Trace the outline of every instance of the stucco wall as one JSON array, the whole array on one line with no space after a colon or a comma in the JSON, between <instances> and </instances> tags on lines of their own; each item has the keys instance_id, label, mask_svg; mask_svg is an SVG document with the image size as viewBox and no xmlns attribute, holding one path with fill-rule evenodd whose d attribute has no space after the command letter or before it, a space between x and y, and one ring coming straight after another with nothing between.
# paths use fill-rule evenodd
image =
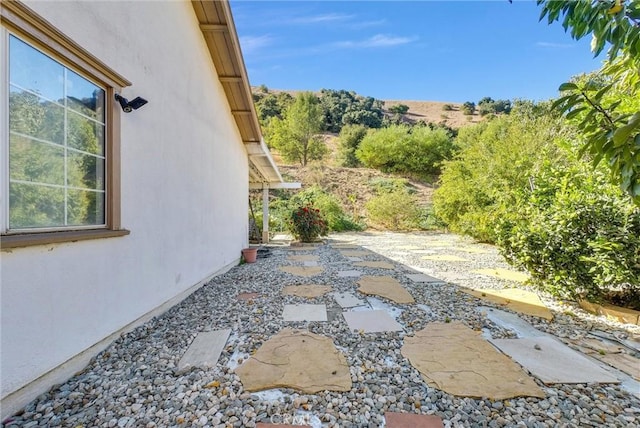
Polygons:
<instances>
[{"instance_id":1,"label":"stucco wall","mask_svg":"<svg viewBox=\"0 0 640 428\"><path fill-rule=\"evenodd\" d=\"M2 398L35 379L239 258L240 251L247 243L247 214L248 168L246 155L190 3L173 1L153 2L56 2L26 1L27 5L134 84L122 92L129 99L139 95L149 100L149 104L132 113L121 115L122 175L122 226L132 232L125 237L19 249L1 253L1 330Z\"/></svg>"}]
</instances>

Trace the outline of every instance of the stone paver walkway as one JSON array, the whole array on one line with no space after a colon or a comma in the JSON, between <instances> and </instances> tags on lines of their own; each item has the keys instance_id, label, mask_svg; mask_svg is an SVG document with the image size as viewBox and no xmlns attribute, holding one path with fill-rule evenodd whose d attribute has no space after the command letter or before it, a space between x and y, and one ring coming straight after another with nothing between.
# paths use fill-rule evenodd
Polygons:
<instances>
[{"instance_id":1,"label":"stone paver walkway","mask_svg":"<svg viewBox=\"0 0 640 428\"><path fill-rule=\"evenodd\" d=\"M124 336L94 360L85 371L32 403L22 414L6 422L5 426L98 426L113 427L154 426L266 427L289 426L339 427L560 426L627 426L640 425L640 385L632 377L590 356L579 355L603 372L601 378L579 378L584 368L563 367L579 384L546 384L548 378L514 351L522 343L535 353L550 347L547 338L562 348L577 343L588 347L588 335L599 330L630 345L640 333L640 329L605 323L601 318L567 315L567 307L542 294L539 303L553 313L553 319L495 300L482 301L491 291L515 288L532 292L490 246L476 244L452 235L370 233L336 235L325 245L272 247L269 257L239 267L219 277L162 316ZM614 347L610 342L606 352L623 353L627 370L639 356L632 346ZM198 364L182 360L192 354L197 356ZM464 291L482 290L476 297ZM497 349L507 349L513 360Z\"/></svg>"}]
</instances>

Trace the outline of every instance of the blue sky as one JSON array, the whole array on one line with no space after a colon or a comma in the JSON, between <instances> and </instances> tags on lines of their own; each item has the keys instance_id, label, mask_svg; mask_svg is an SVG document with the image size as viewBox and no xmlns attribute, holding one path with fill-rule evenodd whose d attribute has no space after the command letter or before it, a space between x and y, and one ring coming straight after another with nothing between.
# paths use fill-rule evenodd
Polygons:
<instances>
[{"instance_id":1,"label":"blue sky","mask_svg":"<svg viewBox=\"0 0 640 428\"><path fill-rule=\"evenodd\" d=\"M573 75L598 69L604 55L594 59L589 48L590 38L575 42L558 23L550 25L538 21L540 10L534 1L515 1L512 5L506 0L484 1L279 1L258 1L232 0L231 5L249 76L252 85L266 84L269 88L302 90L345 89L382 99L426 100L459 102L476 101L485 96L500 99L524 98L538 100L555 97L558 86Z\"/></svg>"}]
</instances>

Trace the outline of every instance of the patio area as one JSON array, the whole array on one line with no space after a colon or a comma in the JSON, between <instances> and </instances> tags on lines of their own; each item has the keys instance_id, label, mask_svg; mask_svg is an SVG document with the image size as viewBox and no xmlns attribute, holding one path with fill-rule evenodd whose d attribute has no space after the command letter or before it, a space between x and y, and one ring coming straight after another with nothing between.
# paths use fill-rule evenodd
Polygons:
<instances>
[{"instance_id":1,"label":"patio area","mask_svg":"<svg viewBox=\"0 0 640 428\"><path fill-rule=\"evenodd\" d=\"M620 324L553 299L524 285L526 277L505 263L495 248L449 234L371 232L332 235L326 244L297 246L272 245L254 263L241 265L216 278L172 309L122 337L96 357L84 371L38 398L17 415L4 422L5 427L63 426L134 427L245 427L289 425L322 427L557 426L640 426L640 327Z\"/></svg>"}]
</instances>

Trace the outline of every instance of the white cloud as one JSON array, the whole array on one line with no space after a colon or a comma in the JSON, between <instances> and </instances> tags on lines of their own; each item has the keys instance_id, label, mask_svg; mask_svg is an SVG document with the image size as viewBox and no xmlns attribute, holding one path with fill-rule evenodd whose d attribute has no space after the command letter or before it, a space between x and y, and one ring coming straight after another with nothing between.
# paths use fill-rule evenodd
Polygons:
<instances>
[{"instance_id":1,"label":"white cloud","mask_svg":"<svg viewBox=\"0 0 640 428\"><path fill-rule=\"evenodd\" d=\"M575 46L572 44L563 43L545 42L544 42L536 42L536 46L545 48L560 49L561 49L571 48Z\"/></svg>"},{"instance_id":2,"label":"white cloud","mask_svg":"<svg viewBox=\"0 0 640 428\"><path fill-rule=\"evenodd\" d=\"M379 20L370 21L356 22L350 24L350 28L355 29L361 29L373 27L382 25L386 23L386 19L381 19Z\"/></svg>"},{"instance_id":3,"label":"white cloud","mask_svg":"<svg viewBox=\"0 0 640 428\"><path fill-rule=\"evenodd\" d=\"M334 13L329 14L315 15L295 17L289 19L285 21L285 23L294 24L311 24L322 23L335 22L348 21L355 17L352 15L340 14Z\"/></svg>"},{"instance_id":4,"label":"white cloud","mask_svg":"<svg viewBox=\"0 0 640 428\"><path fill-rule=\"evenodd\" d=\"M334 44L334 46L344 48L368 48L389 47L402 45L411 43L417 40L417 37L403 37L380 34L378 34L367 39L355 41L356 40L338 42Z\"/></svg>"},{"instance_id":5,"label":"white cloud","mask_svg":"<svg viewBox=\"0 0 640 428\"><path fill-rule=\"evenodd\" d=\"M244 36L240 37L240 44L242 48L244 54L251 53L263 48L272 44L274 39L268 35L263 35L261 36Z\"/></svg>"}]
</instances>

